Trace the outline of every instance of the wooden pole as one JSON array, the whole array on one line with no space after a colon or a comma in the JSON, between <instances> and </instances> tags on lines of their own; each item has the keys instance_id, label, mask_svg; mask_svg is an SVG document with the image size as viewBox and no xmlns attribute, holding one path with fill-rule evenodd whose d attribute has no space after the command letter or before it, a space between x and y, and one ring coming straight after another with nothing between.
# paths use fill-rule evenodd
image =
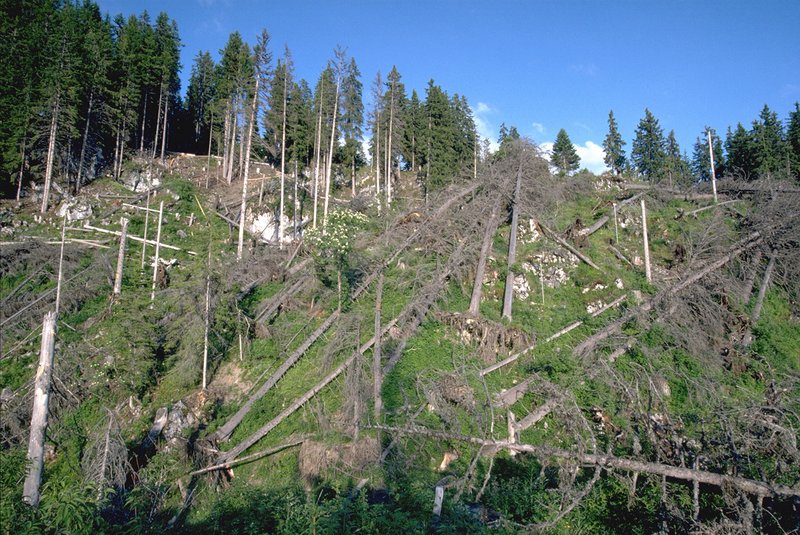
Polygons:
<instances>
[{"instance_id":1,"label":"wooden pole","mask_svg":"<svg viewBox=\"0 0 800 535\"><path fill-rule=\"evenodd\" d=\"M717 194L714 159L712 141L710 128L707 131L708 144L709 148L710 162L712 181L712 186L715 205L718 201Z\"/></svg>"},{"instance_id":2,"label":"wooden pole","mask_svg":"<svg viewBox=\"0 0 800 535\"><path fill-rule=\"evenodd\" d=\"M113 288L113 296L115 299L119 297L121 292L121 285L123 270L124 258L126 243L128 223L128 219L122 216L121 221L121 234L117 262L114 285Z\"/></svg>"},{"instance_id":3,"label":"wooden pole","mask_svg":"<svg viewBox=\"0 0 800 535\"><path fill-rule=\"evenodd\" d=\"M158 220L154 262L153 274L151 292L151 302L154 301L158 269L159 264L160 242L163 212L163 200L160 204Z\"/></svg>"},{"instance_id":4,"label":"wooden pole","mask_svg":"<svg viewBox=\"0 0 800 535\"><path fill-rule=\"evenodd\" d=\"M652 282L652 276L650 262L649 246L645 200L641 198L642 219L643 237L644 255L646 278L648 282Z\"/></svg>"},{"instance_id":5,"label":"wooden pole","mask_svg":"<svg viewBox=\"0 0 800 535\"><path fill-rule=\"evenodd\" d=\"M48 414L48 409L54 354L54 341L57 313L52 311L46 314L43 321L42 338L39 363L35 379L35 384L33 408L31 418L31 427L27 457L29 466L23 488L23 500L33 507L37 507L40 499L39 487L40 487L44 458L44 445Z\"/></svg>"}]
</instances>

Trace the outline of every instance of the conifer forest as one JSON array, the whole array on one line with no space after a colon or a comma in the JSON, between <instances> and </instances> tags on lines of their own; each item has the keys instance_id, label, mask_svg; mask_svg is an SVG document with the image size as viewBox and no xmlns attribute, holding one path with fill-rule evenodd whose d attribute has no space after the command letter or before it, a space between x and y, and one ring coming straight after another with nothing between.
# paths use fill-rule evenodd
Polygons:
<instances>
[{"instance_id":1,"label":"conifer forest","mask_svg":"<svg viewBox=\"0 0 800 535\"><path fill-rule=\"evenodd\" d=\"M767 105L750 123L704 128L692 147L680 147L674 130L645 108L632 139L624 139L615 111L608 111L604 174L587 171L564 127L548 151L504 123L496 140L482 139L464 88L441 86L433 71L426 86L410 88L390 57L380 73L363 73L343 42L311 80L297 77L291 48L272 42L268 28L256 35L231 33L223 49L198 53L190 65L182 65L180 28L168 13L108 17L91 1L1 0L0 21L0 534L55 533L554 533L707 534L800 533L800 103L782 117Z\"/></svg>"}]
</instances>

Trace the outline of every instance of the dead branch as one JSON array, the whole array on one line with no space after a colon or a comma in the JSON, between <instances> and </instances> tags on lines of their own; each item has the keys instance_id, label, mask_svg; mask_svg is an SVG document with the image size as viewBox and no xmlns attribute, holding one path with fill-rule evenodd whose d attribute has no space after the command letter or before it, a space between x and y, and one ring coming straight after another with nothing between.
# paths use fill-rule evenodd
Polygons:
<instances>
[{"instance_id":1,"label":"dead branch","mask_svg":"<svg viewBox=\"0 0 800 535\"><path fill-rule=\"evenodd\" d=\"M408 427L404 428L381 425L370 425L363 428L378 430L399 435L417 435L442 440L456 440L496 450L509 449L519 452L532 454L538 457L562 459L597 467L658 475L670 478L722 487L733 487L743 492L760 496L782 496L800 498L800 490L792 487L701 470L622 458L607 454L585 453L529 444L515 444L508 441L500 441L431 430L418 427Z\"/></svg>"},{"instance_id":2,"label":"dead branch","mask_svg":"<svg viewBox=\"0 0 800 535\"><path fill-rule=\"evenodd\" d=\"M545 235L553 240L560 245L565 248L589 266L597 270L602 272L602 269L597 266L593 261L570 244L560 237L547 227L540 221L537 221L537 225Z\"/></svg>"},{"instance_id":3,"label":"dead branch","mask_svg":"<svg viewBox=\"0 0 800 535\"><path fill-rule=\"evenodd\" d=\"M300 445L305 441L305 437L300 439L291 441L272 448L255 453L226 462L209 466L205 468L190 472L188 475L195 476L219 470L227 470L241 464L248 463L279 452L289 448Z\"/></svg>"}]
</instances>

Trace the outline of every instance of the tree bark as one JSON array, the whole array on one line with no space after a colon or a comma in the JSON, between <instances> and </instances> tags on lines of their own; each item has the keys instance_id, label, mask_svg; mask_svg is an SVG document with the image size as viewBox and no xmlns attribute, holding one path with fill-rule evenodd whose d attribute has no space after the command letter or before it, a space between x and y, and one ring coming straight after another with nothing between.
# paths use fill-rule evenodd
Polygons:
<instances>
[{"instance_id":1,"label":"tree bark","mask_svg":"<svg viewBox=\"0 0 800 535\"><path fill-rule=\"evenodd\" d=\"M250 146L252 138L252 130L257 116L258 102L259 80L260 76L256 74L254 94L252 100L247 132L246 138L244 141L242 149L245 154L242 185L242 200L240 210L239 234L237 250L237 262L241 260L243 253L244 232L246 219L247 189L247 184L249 176Z\"/></svg>"},{"instance_id":2,"label":"tree bark","mask_svg":"<svg viewBox=\"0 0 800 535\"><path fill-rule=\"evenodd\" d=\"M164 110L164 117L161 135L162 135L161 146L161 150L160 159L163 166L165 162L165 154L166 140L168 125L168 120L167 122L169 106L168 93L165 97Z\"/></svg>"},{"instance_id":3,"label":"tree bark","mask_svg":"<svg viewBox=\"0 0 800 535\"><path fill-rule=\"evenodd\" d=\"M507 265L507 272L502 313L502 317L511 320L512 316L513 288L514 278L513 265L516 261L516 253L520 195L522 174L521 164L517 172L513 202L512 200L512 214L508 254Z\"/></svg>"},{"instance_id":4,"label":"tree bark","mask_svg":"<svg viewBox=\"0 0 800 535\"><path fill-rule=\"evenodd\" d=\"M752 328L759 320L768 288L770 283L770 279L775 265L776 256L776 252L774 249L770 255L769 262L766 269L760 286L759 291L753 310L751 314L750 323L743 338L743 342L745 346L751 346L753 339Z\"/></svg>"},{"instance_id":5,"label":"tree bark","mask_svg":"<svg viewBox=\"0 0 800 535\"><path fill-rule=\"evenodd\" d=\"M313 216L312 225L315 229L317 225L319 186L320 161L322 156L322 149L321 145L322 139L322 105L324 93L324 83L320 89L319 110L316 137L315 143L316 149L315 159L316 159L314 175L313 208Z\"/></svg>"},{"instance_id":6,"label":"tree bark","mask_svg":"<svg viewBox=\"0 0 800 535\"><path fill-rule=\"evenodd\" d=\"M128 219L122 216L121 221L121 234L114 282L113 291L113 298L115 299L120 296L125 252L128 224Z\"/></svg>"},{"instance_id":7,"label":"tree bark","mask_svg":"<svg viewBox=\"0 0 800 535\"><path fill-rule=\"evenodd\" d=\"M494 205L490 216L486 223L480 254L476 270L469 309L469 313L475 316L479 316L479 310L482 293L482 289L487 259L492 243L495 234L499 225L499 215L500 201L498 200Z\"/></svg>"},{"instance_id":8,"label":"tree bark","mask_svg":"<svg viewBox=\"0 0 800 535\"><path fill-rule=\"evenodd\" d=\"M154 136L154 140L152 154L152 159L155 159L156 154L158 147L158 140L161 124L162 100L164 87L163 78L159 88L158 106L157 121L156 128Z\"/></svg>"},{"instance_id":9,"label":"tree bark","mask_svg":"<svg viewBox=\"0 0 800 535\"><path fill-rule=\"evenodd\" d=\"M286 135L287 97L288 75L288 66L285 71L284 82L282 120L281 156L281 170L280 193L279 222L278 220L278 244L282 249L284 232L283 225L284 215L285 177L285 151Z\"/></svg>"},{"instance_id":10,"label":"tree bark","mask_svg":"<svg viewBox=\"0 0 800 535\"><path fill-rule=\"evenodd\" d=\"M29 466L23 488L23 501L34 507L38 507L40 496L40 486L44 460L45 437L48 415L48 410L54 355L54 340L56 329L57 313L51 311L46 314L43 321L42 337L39 363L35 380L34 400L31 418L31 427L27 457Z\"/></svg>"}]
</instances>

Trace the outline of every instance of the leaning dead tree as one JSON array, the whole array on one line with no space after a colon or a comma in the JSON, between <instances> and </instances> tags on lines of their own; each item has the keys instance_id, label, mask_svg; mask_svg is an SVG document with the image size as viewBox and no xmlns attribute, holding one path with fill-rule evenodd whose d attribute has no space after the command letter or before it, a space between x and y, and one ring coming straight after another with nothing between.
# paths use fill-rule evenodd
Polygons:
<instances>
[{"instance_id":1,"label":"leaning dead tree","mask_svg":"<svg viewBox=\"0 0 800 535\"><path fill-rule=\"evenodd\" d=\"M517 170L514 194L511 206L511 222L507 263L507 274L505 284L502 313L502 317L511 320L512 314L512 306L515 274L513 269L516 259L517 238L520 203L520 195L522 176L522 162L521 159Z\"/></svg>"}]
</instances>

